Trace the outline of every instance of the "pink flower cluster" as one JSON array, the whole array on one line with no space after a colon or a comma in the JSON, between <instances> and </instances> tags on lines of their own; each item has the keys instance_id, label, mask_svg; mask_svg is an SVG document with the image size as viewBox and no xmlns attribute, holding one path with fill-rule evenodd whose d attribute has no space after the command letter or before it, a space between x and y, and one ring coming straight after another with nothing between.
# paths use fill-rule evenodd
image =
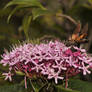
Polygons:
<instances>
[{"instance_id":1,"label":"pink flower cluster","mask_svg":"<svg viewBox=\"0 0 92 92\"><path fill-rule=\"evenodd\" d=\"M81 72L84 74L82 75L90 74L90 68L92 65L92 58L89 56L87 54L85 50L86 49L81 49L77 47L73 46L69 46L69 47L66 46L62 43L58 41L52 42L51 40L50 42L46 44L42 43L37 45L32 45L34 44L29 43L22 45L13 47L12 51L8 52L9 51L5 51L5 52L2 56L2 61L1 59L0 63L4 65L4 66L9 65L9 70L9 74L4 74L6 75L10 75L5 79L10 78L11 81L11 77L9 77L13 74L10 74L11 71L20 71L26 74L26 73L30 75L32 78L32 75L37 74L39 74L47 78L48 79L54 79L56 84L58 83L58 79L64 79L68 74L68 78L69 77L73 76Z\"/></svg>"}]
</instances>

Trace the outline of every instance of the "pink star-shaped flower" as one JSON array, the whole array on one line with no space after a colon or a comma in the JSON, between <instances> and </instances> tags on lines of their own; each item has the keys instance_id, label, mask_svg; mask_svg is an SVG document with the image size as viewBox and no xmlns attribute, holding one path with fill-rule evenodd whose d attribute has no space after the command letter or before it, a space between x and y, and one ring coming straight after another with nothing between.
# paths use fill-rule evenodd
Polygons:
<instances>
[{"instance_id":1,"label":"pink star-shaped flower","mask_svg":"<svg viewBox=\"0 0 92 92\"><path fill-rule=\"evenodd\" d=\"M9 79L9 81L13 81L12 80L11 76L14 74L11 74L10 70L8 73L2 73L4 74L1 74L5 76L5 80Z\"/></svg>"},{"instance_id":2,"label":"pink star-shaped flower","mask_svg":"<svg viewBox=\"0 0 92 92\"><path fill-rule=\"evenodd\" d=\"M89 65L85 66L85 65L82 61L82 66L83 67L79 68L83 70L83 75L86 75L88 72L88 74L92 73L88 70L90 66Z\"/></svg>"}]
</instances>

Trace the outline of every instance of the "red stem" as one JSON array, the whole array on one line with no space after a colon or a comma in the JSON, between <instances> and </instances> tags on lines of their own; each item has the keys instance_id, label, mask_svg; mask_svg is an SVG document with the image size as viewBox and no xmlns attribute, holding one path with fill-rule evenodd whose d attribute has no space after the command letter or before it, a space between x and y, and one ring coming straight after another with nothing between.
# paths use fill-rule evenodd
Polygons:
<instances>
[{"instance_id":1,"label":"red stem","mask_svg":"<svg viewBox=\"0 0 92 92\"><path fill-rule=\"evenodd\" d=\"M67 69L66 75L65 84L65 88L69 87L68 86L68 71Z\"/></svg>"}]
</instances>

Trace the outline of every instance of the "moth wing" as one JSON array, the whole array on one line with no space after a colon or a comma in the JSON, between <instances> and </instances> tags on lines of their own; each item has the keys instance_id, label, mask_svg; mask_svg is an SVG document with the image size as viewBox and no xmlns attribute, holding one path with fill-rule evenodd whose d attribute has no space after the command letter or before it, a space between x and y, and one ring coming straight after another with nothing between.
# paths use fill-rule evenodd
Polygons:
<instances>
[{"instance_id":1,"label":"moth wing","mask_svg":"<svg viewBox=\"0 0 92 92\"><path fill-rule=\"evenodd\" d=\"M72 40L76 40L78 37L81 29L81 25L80 21L79 21L76 28L73 33L71 38Z\"/></svg>"},{"instance_id":2,"label":"moth wing","mask_svg":"<svg viewBox=\"0 0 92 92\"><path fill-rule=\"evenodd\" d=\"M79 36L76 40L79 41L86 37L86 34L83 34Z\"/></svg>"},{"instance_id":3,"label":"moth wing","mask_svg":"<svg viewBox=\"0 0 92 92\"><path fill-rule=\"evenodd\" d=\"M83 38L85 38L87 36L88 28L88 22L83 28L81 32L81 34L85 35L84 36Z\"/></svg>"},{"instance_id":4,"label":"moth wing","mask_svg":"<svg viewBox=\"0 0 92 92\"><path fill-rule=\"evenodd\" d=\"M88 22L83 28L81 32L81 34L77 39L78 41L85 38L86 37L87 37L88 26Z\"/></svg>"},{"instance_id":5,"label":"moth wing","mask_svg":"<svg viewBox=\"0 0 92 92\"><path fill-rule=\"evenodd\" d=\"M80 21L79 21L76 28L73 33L74 34L75 34L79 33L81 29L81 25Z\"/></svg>"}]
</instances>

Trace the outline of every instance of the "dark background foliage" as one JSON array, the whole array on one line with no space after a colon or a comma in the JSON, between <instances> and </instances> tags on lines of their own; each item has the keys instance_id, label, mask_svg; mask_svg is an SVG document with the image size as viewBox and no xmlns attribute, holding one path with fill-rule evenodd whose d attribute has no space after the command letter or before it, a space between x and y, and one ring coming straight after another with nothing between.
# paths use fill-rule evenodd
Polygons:
<instances>
[{"instance_id":1,"label":"dark background foliage","mask_svg":"<svg viewBox=\"0 0 92 92\"><path fill-rule=\"evenodd\" d=\"M72 17L73 18L77 21L81 20L80 21L83 27L87 22L89 26L88 35L89 43L83 45L83 49L84 48L90 53L92 53L92 0L39 0L43 6L47 8L50 12L55 12L58 14L65 14ZM0 54L2 54L5 48L9 50L12 44L16 44L25 40L26 40L26 38L22 24L23 19L26 13L28 13L32 10L30 8L28 9L22 8L24 9L16 11L10 20L8 24L7 22L7 18L8 16L11 12L15 6L7 8L5 10L3 9L5 6L10 0L0 0ZM75 28L75 26L73 23L66 19L62 17L56 17L50 14L44 14L44 16L41 16L36 19L37 20L32 20L28 30L28 35L31 40L39 38L45 35L51 35L60 39L61 40L67 39L68 36L72 33ZM79 80L74 81L72 80L70 81L70 85L69 87L75 90L80 90L80 92L92 92L92 87L91 89L92 83L92 74L82 77L84 76L80 75L77 77L81 79ZM24 87L19 85L18 82L19 81L13 81L16 83L10 83L7 81L2 80L4 79L0 79L0 92L24 92L20 90L25 88ZM4 68L0 65L0 72L7 71L7 70L8 69ZM68 91L66 92L70 92L72 91ZM9 85L11 86L6 86Z\"/></svg>"}]
</instances>

